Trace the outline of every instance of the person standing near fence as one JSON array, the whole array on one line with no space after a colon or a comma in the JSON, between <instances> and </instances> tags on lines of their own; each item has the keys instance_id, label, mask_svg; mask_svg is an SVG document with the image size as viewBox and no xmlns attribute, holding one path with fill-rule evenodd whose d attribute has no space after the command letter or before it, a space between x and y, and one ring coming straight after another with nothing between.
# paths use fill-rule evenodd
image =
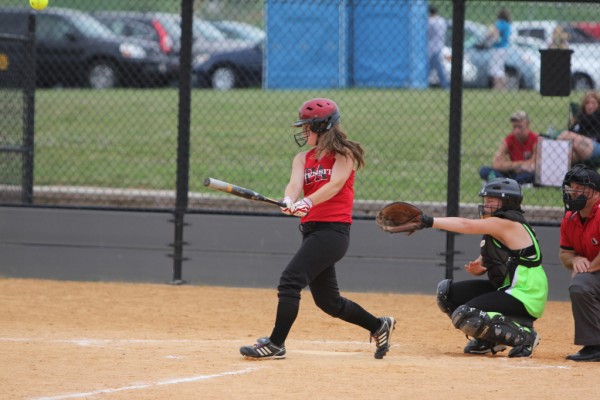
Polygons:
<instances>
[{"instance_id":1,"label":"person standing near fence","mask_svg":"<svg viewBox=\"0 0 600 400\"><path fill-rule=\"evenodd\" d=\"M505 69L505 62L511 34L511 30L510 15L507 9L503 8L498 13L497 18L494 23L490 28L490 32L488 34L488 39L492 44L493 51L489 66L489 75L492 79L494 89L504 89L506 80Z\"/></svg>"},{"instance_id":2,"label":"person standing near fence","mask_svg":"<svg viewBox=\"0 0 600 400\"><path fill-rule=\"evenodd\" d=\"M511 133L502 140L493 158L492 166L482 166L479 171L480 177L485 181L500 177L507 177L515 180L520 184L530 184L534 182L535 178L535 173L536 151L539 137L538 133L534 132L529 129L529 117L525 111L515 111L509 118L512 128Z\"/></svg>"},{"instance_id":3,"label":"person standing near fence","mask_svg":"<svg viewBox=\"0 0 600 400\"><path fill-rule=\"evenodd\" d=\"M565 176L563 183L563 201L565 205L566 212L560 227L560 245L559 258L564 267L572 271L571 283L569 290L575 327L574 344L583 346L577 353L569 355L565 359L578 362L583 361L600 361L600 216L600 174L584 165L578 164L571 168Z\"/></svg>"},{"instance_id":4,"label":"person standing near fence","mask_svg":"<svg viewBox=\"0 0 600 400\"><path fill-rule=\"evenodd\" d=\"M299 120L292 125L301 128L301 132L293 135L299 147L308 143L311 149L298 153L293 159L291 177L285 189L283 202L287 205L280 210L285 214L300 217L301 246L283 271L278 288L278 304L275 319L275 325L269 337L260 338L255 345L240 347L240 354L251 359L271 359L284 358L286 353L285 341L299 312L301 292L308 285L316 305L327 314L366 329L376 344L375 359L382 359L390 349L392 335L396 322L393 317L376 317L351 300L341 296L338 286L335 266L343 257L348 249L353 206L355 170L364 166L364 150L360 144L349 139L340 124L340 113L337 105L332 99L316 98L303 103L299 111Z\"/></svg>"},{"instance_id":5,"label":"person standing near fence","mask_svg":"<svg viewBox=\"0 0 600 400\"><path fill-rule=\"evenodd\" d=\"M449 83L447 74L443 64L442 55L442 50L445 45L447 26L445 19L438 14L437 8L433 6L429 6L428 31L428 47L429 69L429 74L433 71L435 71L438 77L440 87L447 90L449 87Z\"/></svg>"}]
</instances>

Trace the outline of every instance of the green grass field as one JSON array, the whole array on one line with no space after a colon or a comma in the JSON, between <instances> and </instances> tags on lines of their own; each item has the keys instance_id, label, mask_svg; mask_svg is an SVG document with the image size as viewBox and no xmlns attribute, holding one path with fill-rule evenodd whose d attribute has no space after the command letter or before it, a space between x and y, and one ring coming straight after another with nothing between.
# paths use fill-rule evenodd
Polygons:
<instances>
[{"instance_id":1,"label":"green grass field","mask_svg":"<svg viewBox=\"0 0 600 400\"><path fill-rule=\"evenodd\" d=\"M140 188L173 190L175 186L178 125L178 95L175 88L151 90L38 90L36 94L35 184ZM448 149L449 93L438 90L352 90L329 90L318 94L336 99L342 110L342 121L351 138L363 144L366 151L367 167L357 173L356 196L360 199L438 201L446 202ZM318 95L311 91L265 91L258 89L223 92L195 89L192 95L190 153L190 190L202 192L201 180L208 175L254 188L271 196L280 196L289 175L291 160L298 149L292 138L294 131L290 126L297 115L295 110L305 99ZM499 140L509 132L508 115L516 109L527 109L534 130L543 131L549 126L561 127L566 124L568 98L544 98L534 91L496 92L485 90L464 90L463 100L461 163L461 201L476 202L481 182L476 172L480 165L490 162ZM554 188L537 188L528 191L530 204L560 205L560 192ZM570 100L577 100L581 94L573 93Z\"/></svg>"}]
</instances>

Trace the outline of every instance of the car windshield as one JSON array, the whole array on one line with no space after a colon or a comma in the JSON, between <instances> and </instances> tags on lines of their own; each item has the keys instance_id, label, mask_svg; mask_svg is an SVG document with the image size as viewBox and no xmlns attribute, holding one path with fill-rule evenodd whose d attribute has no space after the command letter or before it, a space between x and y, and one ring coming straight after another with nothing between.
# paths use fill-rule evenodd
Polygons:
<instances>
[{"instance_id":1,"label":"car windshield","mask_svg":"<svg viewBox=\"0 0 600 400\"><path fill-rule=\"evenodd\" d=\"M196 39L201 38L211 42L225 40L226 38L224 34L211 24L204 21L198 18L194 18L194 27L193 25L194 32L194 36Z\"/></svg>"},{"instance_id":2,"label":"car windshield","mask_svg":"<svg viewBox=\"0 0 600 400\"><path fill-rule=\"evenodd\" d=\"M471 48L477 45L482 45L485 39L486 31L485 26L481 26L471 23L466 23L464 31L464 48ZM452 23L449 21L446 36L446 46L452 48Z\"/></svg>"},{"instance_id":3,"label":"car windshield","mask_svg":"<svg viewBox=\"0 0 600 400\"><path fill-rule=\"evenodd\" d=\"M255 42L258 42L265 38L265 33L260 29L251 25L242 23L223 21L214 21L213 24L219 29L227 36L232 39L247 40Z\"/></svg>"},{"instance_id":4,"label":"car windshield","mask_svg":"<svg viewBox=\"0 0 600 400\"><path fill-rule=\"evenodd\" d=\"M77 17L71 20L77 29L83 34L88 37L103 39L114 38L115 36L109 28L93 17L82 13L80 16L78 13Z\"/></svg>"}]
</instances>

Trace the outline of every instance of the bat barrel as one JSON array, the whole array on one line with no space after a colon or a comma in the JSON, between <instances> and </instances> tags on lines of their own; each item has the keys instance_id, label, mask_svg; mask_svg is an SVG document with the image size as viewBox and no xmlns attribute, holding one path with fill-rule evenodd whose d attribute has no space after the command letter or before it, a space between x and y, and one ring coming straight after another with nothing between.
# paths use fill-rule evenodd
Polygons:
<instances>
[{"instance_id":1,"label":"bat barrel","mask_svg":"<svg viewBox=\"0 0 600 400\"><path fill-rule=\"evenodd\" d=\"M265 202L277 205L281 207L286 205L278 200L271 199L264 196L252 190L229 183L212 178L205 178L203 182L204 186L216 190L224 192L244 198L254 200Z\"/></svg>"}]
</instances>

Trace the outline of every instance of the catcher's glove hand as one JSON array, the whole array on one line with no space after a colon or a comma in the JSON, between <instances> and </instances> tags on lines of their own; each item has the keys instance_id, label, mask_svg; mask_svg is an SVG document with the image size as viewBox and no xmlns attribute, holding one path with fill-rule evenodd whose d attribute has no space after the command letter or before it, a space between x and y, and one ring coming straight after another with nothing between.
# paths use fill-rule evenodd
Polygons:
<instances>
[{"instance_id":1,"label":"catcher's glove hand","mask_svg":"<svg viewBox=\"0 0 600 400\"><path fill-rule=\"evenodd\" d=\"M395 202L387 205L379 211L376 217L376 224L383 230L390 233L398 233L403 232L409 235L420 229L433 227L433 218L424 214L419 208L411 204L404 202Z\"/></svg>"}]
</instances>

